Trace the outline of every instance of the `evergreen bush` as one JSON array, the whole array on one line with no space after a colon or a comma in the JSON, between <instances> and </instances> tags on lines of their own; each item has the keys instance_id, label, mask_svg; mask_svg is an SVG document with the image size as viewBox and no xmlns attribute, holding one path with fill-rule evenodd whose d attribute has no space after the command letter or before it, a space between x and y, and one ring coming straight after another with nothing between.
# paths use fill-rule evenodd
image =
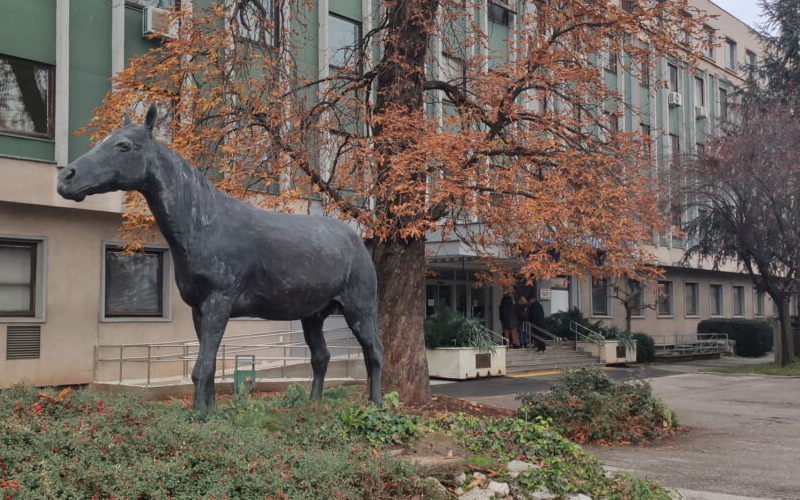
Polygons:
<instances>
[{"instance_id":1,"label":"evergreen bush","mask_svg":"<svg viewBox=\"0 0 800 500\"><path fill-rule=\"evenodd\" d=\"M677 421L673 413L660 398L654 396L649 384L643 380L615 382L598 368L583 368L561 378L550 391L543 393L532 392L519 396L523 406L517 411L520 417L530 420L540 417L552 420L555 429L568 438L579 443L632 443L655 439L673 433L677 427Z\"/></svg>"},{"instance_id":2,"label":"evergreen bush","mask_svg":"<svg viewBox=\"0 0 800 500\"><path fill-rule=\"evenodd\" d=\"M633 333L633 339L637 341L637 362L642 363L651 361L655 356L655 342L652 337L644 333Z\"/></svg>"},{"instance_id":3,"label":"evergreen bush","mask_svg":"<svg viewBox=\"0 0 800 500\"><path fill-rule=\"evenodd\" d=\"M425 319L425 347L431 349L442 347L469 347L478 349L484 352L494 352L495 345L488 330L476 319L465 316L449 308L445 308L434 315Z\"/></svg>"},{"instance_id":4,"label":"evergreen bush","mask_svg":"<svg viewBox=\"0 0 800 500\"><path fill-rule=\"evenodd\" d=\"M738 318L705 319L699 323L697 329L697 333L714 333L727 334L728 338L736 342L735 352L737 356L750 357L759 357L770 351L773 345L773 329L766 321Z\"/></svg>"}]
</instances>

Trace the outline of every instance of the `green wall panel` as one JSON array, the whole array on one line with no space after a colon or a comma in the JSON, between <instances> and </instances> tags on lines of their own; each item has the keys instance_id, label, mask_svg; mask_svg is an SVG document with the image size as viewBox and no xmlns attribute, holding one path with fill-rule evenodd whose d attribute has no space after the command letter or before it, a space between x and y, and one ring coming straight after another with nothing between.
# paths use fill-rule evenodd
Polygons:
<instances>
[{"instance_id":1,"label":"green wall panel","mask_svg":"<svg viewBox=\"0 0 800 500\"><path fill-rule=\"evenodd\" d=\"M360 21L362 18L361 0L329 0L329 12L355 20Z\"/></svg>"},{"instance_id":2,"label":"green wall panel","mask_svg":"<svg viewBox=\"0 0 800 500\"><path fill-rule=\"evenodd\" d=\"M52 141L4 134L0 134L0 156L7 156L49 162L54 162L54 142Z\"/></svg>"},{"instance_id":3,"label":"green wall panel","mask_svg":"<svg viewBox=\"0 0 800 500\"><path fill-rule=\"evenodd\" d=\"M90 142L86 136L75 136L73 132L87 124L92 117L94 109L100 105L103 98L110 88L109 79L111 72L111 4L104 0L82 0L70 2L70 70L69 159L73 160L88 150Z\"/></svg>"},{"instance_id":4,"label":"green wall panel","mask_svg":"<svg viewBox=\"0 0 800 500\"><path fill-rule=\"evenodd\" d=\"M0 0L0 53L11 55L48 64L55 65L55 54L56 0Z\"/></svg>"}]
</instances>

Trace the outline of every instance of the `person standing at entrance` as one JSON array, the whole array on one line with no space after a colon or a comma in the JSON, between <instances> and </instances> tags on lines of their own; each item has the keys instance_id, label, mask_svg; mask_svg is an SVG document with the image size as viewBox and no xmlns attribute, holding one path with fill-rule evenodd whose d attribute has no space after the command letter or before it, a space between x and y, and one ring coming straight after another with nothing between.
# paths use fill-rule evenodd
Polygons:
<instances>
[{"instance_id":1,"label":"person standing at entrance","mask_svg":"<svg viewBox=\"0 0 800 500\"><path fill-rule=\"evenodd\" d=\"M518 348L519 346L517 335L518 318L512 295L507 293L502 296L499 308L499 314L501 323L503 330L503 335L509 343L509 347Z\"/></svg>"},{"instance_id":2,"label":"person standing at entrance","mask_svg":"<svg viewBox=\"0 0 800 500\"><path fill-rule=\"evenodd\" d=\"M518 329L517 327L519 343L521 347L528 347L530 339L528 337L525 323L527 320L528 300L524 295L518 299L516 308Z\"/></svg>"},{"instance_id":3,"label":"person standing at entrance","mask_svg":"<svg viewBox=\"0 0 800 500\"><path fill-rule=\"evenodd\" d=\"M542 304L539 301L537 297L534 297L528 308L527 315L527 320L534 325L541 328L545 328L545 316ZM546 346L545 342L535 337L531 338L536 346L538 352L543 352L546 350Z\"/></svg>"}]
</instances>

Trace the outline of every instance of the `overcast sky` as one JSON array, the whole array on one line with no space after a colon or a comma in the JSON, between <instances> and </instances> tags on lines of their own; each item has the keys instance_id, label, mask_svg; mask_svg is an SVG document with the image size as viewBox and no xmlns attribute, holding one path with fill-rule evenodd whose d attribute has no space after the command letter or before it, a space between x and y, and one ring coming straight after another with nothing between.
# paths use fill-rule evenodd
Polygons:
<instances>
[{"instance_id":1,"label":"overcast sky","mask_svg":"<svg viewBox=\"0 0 800 500\"><path fill-rule=\"evenodd\" d=\"M758 0L712 0L713 2L752 27L763 22L760 16L761 11Z\"/></svg>"}]
</instances>

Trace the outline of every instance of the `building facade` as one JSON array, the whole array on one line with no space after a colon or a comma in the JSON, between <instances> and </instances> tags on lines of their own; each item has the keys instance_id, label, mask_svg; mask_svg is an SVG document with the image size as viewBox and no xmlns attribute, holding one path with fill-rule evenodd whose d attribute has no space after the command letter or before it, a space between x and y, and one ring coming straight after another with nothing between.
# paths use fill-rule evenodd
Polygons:
<instances>
[{"instance_id":1,"label":"building facade","mask_svg":"<svg viewBox=\"0 0 800 500\"><path fill-rule=\"evenodd\" d=\"M122 192L96 195L79 204L59 198L55 189L57 171L89 149L88 138L73 133L88 122L110 88L109 78L123 68L130 57L145 52L159 43L142 35L146 7L173 7L173 0L0 0L0 388L24 381L40 385L88 383L97 377L96 348L101 345L141 344L194 339L190 310L181 302L173 280L169 252L158 236L141 256L120 255L118 230L124 201ZM718 17L709 21L708 32L718 43L693 73L679 61L660 60L652 80L611 67L602 68L609 83L645 114L626 113L619 128L652 134L652 156L664 166L676 155L698 152L707 138L718 132L719 120L726 115L727 97L742 80L747 64L757 60L759 47L746 25L707 0L694 0L690 3ZM683 240L662 234L652 241L652 250L667 273L655 287L645 289L643 301L654 305L633 318L633 330L652 334L658 342L669 344L676 333L695 331L698 320L710 317L771 317L773 309L768 299L755 294L749 278L733 269L715 272L702 266L681 267ZM481 319L488 328L499 329L497 310L502 292L498 287L477 286L475 273L479 268L474 257L458 241L443 241L434 235L428 242L432 269L438 272L426 282L426 313L431 314L446 306ZM324 77L335 62L339 50L369 30L380 2L369 0L318 0L307 32L311 42L304 54L305 62ZM623 326L625 314L609 283L582 276L564 276L518 289L519 294L538 294L548 314L578 306L588 317ZM476 21L490 35L487 50L507 58L507 43L516 12L510 4L487 0ZM228 336L289 328L285 323L237 320L229 323ZM458 60L439 51L438 71L459 72ZM180 8L192 10L213 0L182 0ZM655 79L667 80L667 88L655 89Z\"/></svg>"}]
</instances>

